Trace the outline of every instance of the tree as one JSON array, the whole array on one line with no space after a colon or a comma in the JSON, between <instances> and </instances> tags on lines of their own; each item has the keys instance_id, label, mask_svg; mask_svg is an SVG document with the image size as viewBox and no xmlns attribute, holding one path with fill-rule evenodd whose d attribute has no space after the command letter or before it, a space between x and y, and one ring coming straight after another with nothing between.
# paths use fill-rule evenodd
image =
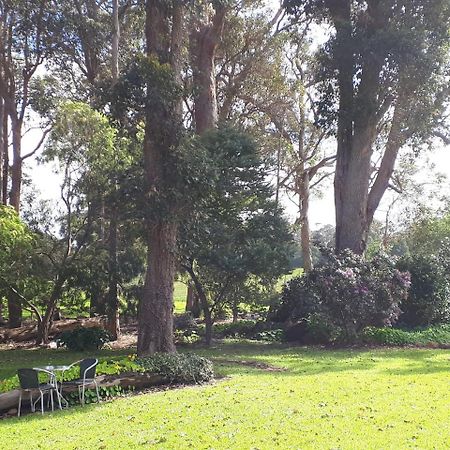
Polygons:
<instances>
[{"instance_id":1,"label":"tree","mask_svg":"<svg viewBox=\"0 0 450 450\"><path fill-rule=\"evenodd\" d=\"M388 186L399 150L413 140L423 141L432 131L447 96L445 73L448 66L448 53L446 49L449 39L448 24L450 9L446 0L414 1L394 0L368 0L363 3L351 0L333 0L300 2L293 0L287 2L288 11L294 14L308 14L320 19L325 17L335 30L322 50L322 95L320 103L323 122L332 126L336 123L337 151L335 182L336 230L336 251L348 248L360 254L365 251L369 229L375 212ZM375 178L371 181L372 168L371 164L375 145L383 147L383 155ZM389 117L389 130L384 140L379 126Z\"/></svg>"},{"instance_id":2,"label":"tree","mask_svg":"<svg viewBox=\"0 0 450 450\"><path fill-rule=\"evenodd\" d=\"M231 306L237 290L249 283L252 276L267 286L288 270L293 243L288 224L282 217L280 211L271 199L273 193L267 182L267 168L258 154L256 145L246 136L230 129L221 129L206 134L200 141L206 148L211 157L216 176L207 196L200 202L196 203L196 207L189 220L183 221L180 240L181 265L191 277L198 295L205 319L207 345L212 341L212 327L216 314L225 305Z\"/></svg>"},{"instance_id":3,"label":"tree","mask_svg":"<svg viewBox=\"0 0 450 450\"><path fill-rule=\"evenodd\" d=\"M144 145L144 162L146 181L146 192L152 209L155 213L153 217L147 217L146 230L148 245L147 270L142 301L139 307L138 352L140 356L161 352L175 352L173 334L173 287L175 272L179 201L176 197L177 169L172 155L179 146L181 121L181 95L180 82L182 55L181 57L184 19L184 9L181 2L175 0L167 4L154 0L148 0L146 4L146 50L148 58L147 87L147 97Z\"/></svg>"},{"instance_id":4,"label":"tree","mask_svg":"<svg viewBox=\"0 0 450 450\"><path fill-rule=\"evenodd\" d=\"M116 166L126 162L116 144L116 130L110 126L107 118L83 103L68 102L60 106L45 156L48 160L57 160L64 174L61 190L61 196L64 206L61 218L61 237L55 236L52 240L53 249L46 253L53 266L54 280L53 287L38 327L38 343L47 343L53 317L66 283L71 275L74 266L79 260L86 248L93 243L92 236L93 223L97 217L95 205L100 192L105 195L113 191L111 176Z\"/></svg>"},{"instance_id":5,"label":"tree","mask_svg":"<svg viewBox=\"0 0 450 450\"><path fill-rule=\"evenodd\" d=\"M21 299L17 298L15 284L26 266L27 260L30 254L34 238L33 234L21 220L18 215L12 207L1 205L0 208L0 297L4 295L8 298L10 315L9 317L10 327L15 327L19 325L14 322L15 316L14 309L17 305L21 305Z\"/></svg>"}]
</instances>

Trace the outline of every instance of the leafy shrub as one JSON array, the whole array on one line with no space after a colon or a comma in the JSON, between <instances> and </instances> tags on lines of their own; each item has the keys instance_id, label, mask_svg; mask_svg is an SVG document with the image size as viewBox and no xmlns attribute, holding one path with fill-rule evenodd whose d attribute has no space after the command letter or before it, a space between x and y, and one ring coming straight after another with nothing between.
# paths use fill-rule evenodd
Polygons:
<instances>
[{"instance_id":1,"label":"leafy shrub","mask_svg":"<svg viewBox=\"0 0 450 450\"><path fill-rule=\"evenodd\" d=\"M238 320L240 321L215 324L213 332L218 337L232 337L251 338L255 334L255 330L258 322L254 320Z\"/></svg>"},{"instance_id":2,"label":"leafy shrub","mask_svg":"<svg viewBox=\"0 0 450 450\"><path fill-rule=\"evenodd\" d=\"M362 331L361 336L362 342L369 344L392 346L405 346L410 345L425 346L434 345L432 346L450 345L450 325L439 325L441 326L430 327L422 329L412 330L405 330L387 327L383 328L368 327Z\"/></svg>"},{"instance_id":3,"label":"leafy shrub","mask_svg":"<svg viewBox=\"0 0 450 450\"><path fill-rule=\"evenodd\" d=\"M187 330L194 329L198 326L191 312L185 312L187 313L175 314L174 315L174 328L177 330Z\"/></svg>"},{"instance_id":4,"label":"leafy shrub","mask_svg":"<svg viewBox=\"0 0 450 450\"><path fill-rule=\"evenodd\" d=\"M147 372L158 374L166 378L169 382L184 383L200 383L210 381L214 375L212 362L205 358L193 354L171 353L161 353L144 358L137 359L136 362Z\"/></svg>"},{"instance_id":5,"label":"leafy shrub","mask_svg":"<svg viewBox=\"0 0 450 450\"><path fill-rule=\"evenodd\" d=\"M263 331L260 332L255 334L254 338L257 340L272 342L280 342L284 340L285 334L283 329L277 328L275 329L271 329Z\"/></svg>"},{"instance_id":6,"label":"leafy shrub","mask_svg":"<svg viewBox=\"0 0 450 450\"><path fill-rule=\"evenodd\" d=\"M450 315L450 279L445 263L441 257L433 255L415 255L400 260L398 264L398 269L410 271L411 277L411 289L410 287L408 298L402 301L400 307L403 312L399 320L402 325L412 327L433 325L448 322Z\"/></svg>"},{"instance_id":7,"label":"leafy shrub","mask_svg":"<svg viewBox=\"0 0 450 450\"><path fill-rule=\"evenodd\" d=\"M392 346L399 346L410 345L414 343L414 340L412 334L403 330L388 327L382 328L368 327L361 332L361 338L362 342L369 344L383 345Z\"/></svg>"},{"instance_id":8,"label":"leafy shrub","mask_svg":"<svg viewBox=\"0 0 450 450\"><path fill-rule=\"evenodd\" d=\"M311 322L321 337L325 328L335 336L340 336L347 341L356 341L359 332L366 326L382 326L395 324L401 311L398 304L406 297L410 282L409 272L399 272L393 261L382 255L378 255L369 261L365 261L359 256L347 251L337 256L329 252L327 263L320 267L316 268L308 274L290 281L283 290L281 307L272 315L283 319L288 318L291 323L297 323L301 321Z\"/></svg>"},{"instance_id":9,"label":"leafy shrub","mask_svg":"<svg viewBox=\"0 0 450 450\"><path fill-rule=\"evenodd\" d=\"M174 335L175 339L175 343L179 345L184 345L193 344L200 341L202 339L201 338L197 330L185 329L187 330L175 330Z\"/></svg>"},{"instance_id":10,"label":"leafy shrub","mask_svg":"<svg viewBox=\"0 0 450 450\"><path fill-rule=\"evenodd\" d=\"M91 327L89 328L79 327L73 330L61 333L57 340L58 346L65 346L72 351L88 351L101 349L105 343L110 341L111 337L107 331L98 327Z\"/></svg>"}]
</instances>

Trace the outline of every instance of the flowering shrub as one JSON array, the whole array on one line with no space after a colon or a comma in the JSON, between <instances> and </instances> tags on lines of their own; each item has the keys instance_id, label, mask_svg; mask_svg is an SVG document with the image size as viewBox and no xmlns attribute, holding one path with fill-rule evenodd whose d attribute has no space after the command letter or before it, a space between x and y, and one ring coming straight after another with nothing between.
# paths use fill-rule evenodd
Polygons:
<instances>
[{"instance_id":1,"label":"flowering shrub","mask_svg":"<svg viewBox=\"0 0 450 450\"><path fill-rule=\"evenodd\" d=\"M307 321L314 315L316 323L320 317L324 327L338 329L345 340L353 341L365 326L390 326L396 322L401 312L399 305L401 301L405 299L411 282L409 273L399 271L395 266L395 262L383 255L378 255L369 261L364 261L360 256L353 254L348 250L337 256L331 253L327 254L327 262L304 276L291 280L284 289L282 297L282 304L280 308L285 316L289 312L289 319L294 322Z\"/></svg>"}]
</instances>

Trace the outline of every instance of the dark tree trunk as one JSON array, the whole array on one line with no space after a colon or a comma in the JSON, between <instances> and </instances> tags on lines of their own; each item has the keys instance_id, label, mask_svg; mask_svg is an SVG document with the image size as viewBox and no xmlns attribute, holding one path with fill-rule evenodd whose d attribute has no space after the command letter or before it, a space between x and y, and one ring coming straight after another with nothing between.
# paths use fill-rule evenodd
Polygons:
<instances>
[{"instance_id":1,"label":"dark tree trunk","mask_svg":"<svg viewBox=\"0 0 450 450\"><path fill-rule=\"evenodd\" d=\"M216 93L215 68L215 54L222 34L226 10L223 6L217 7L211 23L201 23L196 31L191 34L191 51L193 66L194 92L194 111L196 128L196 132L200 134L216 126L218 119L218 114Z\"/></svg>"},{"instance_id":2,"label":"dark tree trunk","mask_svg":"<svg viewBox=\"0 0 450 450\"><path fill-rule=\"evenodd\" d=\"M20 210L20 202L22 182L22 168L21 145L21 140L22 124L20 120L12 120L12 133L13 155L13 163L11 169L11 185L10 200L10 204L18 213Z\"/></svg>"},{"instance_id":3,"label":"dark tree trunk","mask_svg":"<svg viewBox=\"0 0 450 450\"><path fill-rule=\"evenodd\" d=\"M199 279L194 271L192 267L186 266L185 267L191 277L192 281L194 284L201 307L203 312L205 323L205 341L206 345L210 345L212 341L212 335L213 319L211 310L210 306L208 302L207 296Z\"/></svg>"},{"instance_id":4,"label":"dark tree trunk","mask_svg":"<svg viewBox=\"0 0 450 450\"><path fill-rule=\"evenodd\" d=\"M8 315L8 328L19 328L22 324L22 304L20 298L16 295L14 293L10 292L7 299Z\"/></svg>"},{"instance_id":5,"label":"dark tree trunk","mask_svg":"<svg viewBox=\"0 0 450 450\"><path fill-rule=\"evenodd\" d=\"M313 267L310 236L309 213L310 189L310 184L309 173L303 170L303 174L300 177L298 189L299 191L300 203L299 214L300 230L301 246L303 261L303 267L306 273L310 272Z\"/></svg>"},{"instance_id":6,"label":"dark tree trunk","mask_svg":"<svg viewBox=\"0 0 450 450\"><path fill-rule=\"evenodd\" d=\"M200 307L199 300L194 284L191 282L189 282L187 288L186 308L186 312L191 312L193 317L195 318L199 318L201 313L201 309Z\"/></svg>"},{"instance_id":7,"label":"dark tree trunk","mask_svg":"<svg viewBox=\"0 0 450 450\"><path fill-rule=\"evenodd\" d=\"M3 194L4 182L3 184L4 171L3 167L4 167L4 127L3 129L4 118L6 115L4 101L0 95L0 199L3 199Z\"/></svg>"},{"instance_id":8,"label":"dark tree trunk","mask_svg":"<svg viewBox=\"0 0 450 450\"><path fill-rule=\"evenodd\" d=\"M3 144L1 148L0 147L0 152L3 156L3 160L2 173L3 173L2 180L2 196L1 198L2 204L6 205L8 201L8 189L9 167L9 155L8 148L9 150L8 141L8 116L5 111L1 125L3 132Z\"/></svg>"},{"instance_id":9,"label":"dark tree trunk","mask_svg":"<svg viewBox=\"0 0 450 450\"><path fill-rule=\"evenodd\" d=\"M173 289L176 267L176 249L179 205L172 201L163 205L164 212L146 219L148 244L146 276L143 295L139 306L138 319L138 355L143 356L161 352L175 352L173 333ZM178 144L178 130L182 123L181 116L182 110L181 105L182 97L169 99L148 98L154 105L147 108L144 143L144 164L148 197L151 201L157 194L163 195L173 189L173 168L168 165L170 154ZM146 31L147 54L158 59L159 63L170 64L173 72L173 80L178 84L181 74L181 40L183 32L183 11L181 2L175 1L171 12L162 2L156 0L148 0L146 4ZM167 101L172 102L169 109Z\"/></svg>"},{"instance_id":10,"label":"dark tree trunk","mask_svg":"<svg viewBox=\"0 0 450 450\"><path fill-rule=\"evenodd\" d=\"M61 296L63 286L65 282L65 277L59 277L56 281L53 289L44 315L41 320L38 324L38 331L36 341L37 345L43 344L45 345L49 343L49 336L51 327L54 319L54 315L56 311L57 307L57 303Z\"/></svg>"},{"instance_id":11,"label":"dark tree trunk","mask_svg":"<svg viewBox=\"0 0 450 450\"><path fill-rule=\"evenodd\" d=\"M107 317L107 328L114 340L116 340L120 335L119 308L118 289L118 275L117 252L118 231L117 208L113 207L111 212L109 236L109 283Z\"/></svg>"},{"instance_id":12,"label":"dark tree trunk","mask_svg":"<svg viewBox=\"0 0 450 450\"><path fill-rule=\"evenodd\" d=\"M137 351L139 356L145 356L160 352L175 352L173 332L173 289L175 273L175 258L177 227L174 223L160 223L150 226L148 234L149 249L147 259L147 270L143 296L139 309L138 321L139 325Z\"/></svg>"}]
</instances>

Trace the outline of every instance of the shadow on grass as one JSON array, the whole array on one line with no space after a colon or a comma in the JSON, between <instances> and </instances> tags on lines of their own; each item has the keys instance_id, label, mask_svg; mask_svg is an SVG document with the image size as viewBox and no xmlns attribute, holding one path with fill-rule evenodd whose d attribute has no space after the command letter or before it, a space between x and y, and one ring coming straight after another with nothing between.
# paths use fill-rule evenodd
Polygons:
<instances>
[{"instance_id":1,"label":"shadow on grass","mask_svg":"<svg viewBox=\"0 0 450 450\"><path fill-rule=\"evenodd\" d=\"M335 372L360 371L372 371L374 375L378 374L401 375L422 375L438 373L450 373L450 350L429 349L393 348L331 349L308 347L294 347L281 344L248 343L232 343L200 352L214 361L219 373L223 372L229 375L247 373L266 375L274 375L272 368L252 367L250 363L261 363L280 368L286 369L276 376L310 376ZM227 364L227 359L231 360L231 364ZM238 361L244 361L240 366Z\"/></svg>"}]
</instances>

